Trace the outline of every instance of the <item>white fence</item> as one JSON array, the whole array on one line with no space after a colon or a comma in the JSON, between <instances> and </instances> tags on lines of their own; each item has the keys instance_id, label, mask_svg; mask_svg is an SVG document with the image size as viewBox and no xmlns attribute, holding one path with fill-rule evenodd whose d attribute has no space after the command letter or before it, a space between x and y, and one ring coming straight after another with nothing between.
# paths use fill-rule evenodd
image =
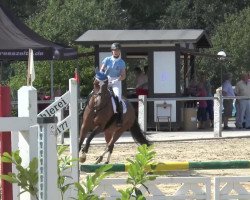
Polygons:
<instances>
[{"instance_id":1,"label":"white fence","mask_svg":"<svg viewBox=\"0 0 250 200\"><path fill-rule=\"evenodd\" d=\"M158 177L156 180L147 182L146 187L147 185L150 195L143 187L139 187L145 196L147 200L172 200L176 199L181 200L227 200L233 199L248 200L250 199L250 177L215 177L213 181L208 177ZM132 186L127 184L125 178L107 178L102 181L94 191L95 195L103 196L107 200L114 200L121 197L121 195L118 191L118 189L125 188Z\"/></svg>"},{"instance_id":2,"label":"white fence","mask_svg":"<svg viewBox=\"0 0 250 200\"><path fill-rule=\"evenodd\" d=\"M65 132L69 130L70 140L70 154L72 158L78 158L78 141L79 125L78 114L77 89L77 83L75 79L70 79L69 82L69 91L68 91L60 97L57 97L55 101L37 115L39 117L45 117L58 116L58 121L56 129L57 136L60 136ZM67 176L72 177L70 178L69 178L67 183L71 183L78 182L79 180L79 166L78 162L75 161L72 168L70 168L67 172ZM78 192L74 189L76 188L72 188L68 190L67 190L64 195L64 199L68 199L72 197L76 198ZM69 108L69 114L66 118L62 119L60 116L63 111L63 109L67 107ZM57 157L53 158L57 160Z\"/></svg>"},{"instance_id":3,"label":"white fence","mask_svg":"<svg viewBox=\"0 0 250 200\"><path fill-rule=\"evenodd\" d=\"M70 129L70 137L71 143L70 148L71 154L73 158L78 158L78 126L77 91L77 82L73 79L69 79L69 91L66 93L37 116L37 90L31 86L23 86L18 91L18 117L0 117L0 131L11 131L12 147L12 151L19 150L22 160L22 164L25 168L28 166L30 161L35 157L41 158L43 155L44 166L39 168L39 173L44 173L43 179L47 180L40 181L38 186L39 190L39 199L59 199L59 191L57 187L57 154L56 147L57 141L55 131L58 134ZM57 111L59 111L69 104L69 116L58 123L56 128L53 124L48 124L46 132L45 136L40 129L41 125L39 126L37 122L38 117L51 117L55 115ZM26 192L18 196L20 189L15 183L13 186L13 198L23 200L33 200L36 198L31 196ZM68 174L72 179L70 179L71 183L79 181L79 175L78 162L74 166ZM76 197L76 190L72 188L65 196L65 199L69 199L69 197ZM3 197L3 199L10 200L9 197ZM14 168L13 173L17 172ZM41 146L45 147L46 149L41 148ZM44 123L42 119L42 124Z\"/></svg>"},{"instance_id":4,"label":"white fence","mask_svg":"<svg viewBox=\"0 0 250 200\"><path fill-rule=\"evenodd\" d=\"M148 98L144 95L140 95L138 98L138 121L143 131L146 131L147 125L147 103L150 102L157 102L155 101L164 102L170 102L171 105L174 101L174 104L172 104L176 106L176 101L181 101L181 102L185 101L202 100L213 100L214 102L214 128L213 133L214 131L214 137L222 137L222 112L223 104L222 106L223 99L243 99L247 97L223 97L221 93L217 93L212 97L179 97L159 98ZM175 112L172 109L172 113ZM196 117L194 120L196 121Z\"/></svg>"}]
</instances>

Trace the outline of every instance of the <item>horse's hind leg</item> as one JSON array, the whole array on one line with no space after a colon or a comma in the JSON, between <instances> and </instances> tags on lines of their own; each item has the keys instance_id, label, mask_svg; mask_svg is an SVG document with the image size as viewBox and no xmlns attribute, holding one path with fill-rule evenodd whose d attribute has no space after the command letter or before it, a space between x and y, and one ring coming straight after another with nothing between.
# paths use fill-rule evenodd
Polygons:
<instances>
[{"instance_id":1,"label":"horse's hind leg","mask_svg":"<svg viewBox=\"0 0 250 200\"><path fill-rule=\"evenodd\" d=\"M109 163L111 155L113 151L114 145L112 146L108 145L108 144L112 138L113 136L113 131L109 130L105 130L104 134L105 136L105 140L107 144L107 145L102 155L100 156L95 160L97 160L96 163L97 164L101 162L102 162L103 158L104 157L107 152L108 154L107 161L105 162L106 164Z\"/></svg>"},{"instance_id":2,"label":"horse's hind leg","mask_svg":"<svg viewBox=\"0 0 250 200\"><path fill-rule=\"evenodd\" d=\"M111 155L113 151L114 145L107 145L105 149L105 150L102 155L98 157L96 163L94 164L97 164L101 162L102 162L103 158L107 152L108 154L108 156L106 161L105 164L108 164L110 160Z\"/></svg>"},{"instance_id":3,"label":"horse's hind leg","mask_svg":"<svg viewBox=\"0 0 250 200\"><path fill-rule=\"evenodd\" d=\"M108 164L110 161L111 155L113 152L114 144L110 146L109 145L109 149L107 159L105 163L106 164Z\"/></svg>"},{"instance_id":4,"label":"horse's hind leg","mask_svg":"<svg viewBox=\"0 0 250 200\"><path fill-rule=\"evenodd\" d=\"M103 157L107 152L108 154L107 159L105 163L108 164L110 161L111 155L113 152L114 145L117 140L119 139L123 132L127 129L125 125L124 127L122 127L116 130L115 132L111 131L105 131L105 139L107 143L107 146L102 156L98 157L100 158L104 158Z\"/></svg>"}]
</instances>

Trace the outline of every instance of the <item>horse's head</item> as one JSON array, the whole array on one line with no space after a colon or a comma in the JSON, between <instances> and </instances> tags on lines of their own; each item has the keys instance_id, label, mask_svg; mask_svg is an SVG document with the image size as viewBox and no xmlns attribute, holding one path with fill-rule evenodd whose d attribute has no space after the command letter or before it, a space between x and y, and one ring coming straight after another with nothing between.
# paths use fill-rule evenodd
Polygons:
<instances>
[{"instance_id":1,"label":"horse's head","mask_svg":"<svg viewBox=\"0 0 250 200\"><path fill-rule=\"evenodd\" d=\"M108 77L102 72L97 72L94 78L93 87L94 85L92 96L93 94L93 100L95 109L99 110L102 106L103 108L103 104L106 104L109 99L110 101L110 96L108 90Z\"/></svg>"},{"instance_id":2,"label":"horse's head","mask_svg":"<svg viewBox=\"0 0 250 200\"><path fill-rule=\"evenodd\" d=\"M94 84L94 89L95 93L100 93L104 90L107 90L108 86L108 81L107 80L105 81L100 81L96 79L94 79L93 86Z\"/></svg>"},{"instance_id":3,"label":"horse's head","mask_svg":"<svg viewBox=\"0 0 250 200\"><path fill-rule=\"evenodd\" d=\"M95 93L102 93L102 91L107 90L108 84L108 77L102 72L97 72L95 76L94 83L93 81L94 89Z\"/></svg>"}]
</instances>

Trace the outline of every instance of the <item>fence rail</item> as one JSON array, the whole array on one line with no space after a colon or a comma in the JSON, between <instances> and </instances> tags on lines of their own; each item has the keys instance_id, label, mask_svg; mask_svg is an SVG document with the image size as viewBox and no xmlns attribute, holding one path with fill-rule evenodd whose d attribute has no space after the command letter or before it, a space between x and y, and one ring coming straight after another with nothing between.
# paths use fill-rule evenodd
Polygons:
<instances>
[{"instance_id":1,"label":"fence rail","mask_svg":"<svg viewBox=\"0 0 250 200\"><path fill-rule=\"evenodd\" d=\"M140 95L138 98L128 99L131 102L135 102L142 103L144 107L138 108L145 110L146 108L146 103L150 102L163 101L172 101L185 102L190 101L209 100L213 100L214 102L214 137L222 137L222 126L221 128L222 120L222 116L223 100L226 99L240 100L243 99L250 99L250 97L248 96L237 96L235 97L231 96L225 97L227 96L222 96L221 93L217 93L212 97L190 97L192 96L184 97L176 97L156 98L148 98L144 96L146 98L140 98ZM138 117L138 122L146 128L143 129L145 132L147 127L146 120L147 114L143 111L141 116ZM82 99L78 99L79 109L79 110L83 110L84 107L87 100L86 98L80 98ZM40 100L39 99L38 104L50 104L55 100ZM12 107L15 109L17 105L17 101L12 101ZM138 113L140 114L140 110ZM67 110L67 108L64 109Z\"/></svg>"},{"instance_id":2,"label":"fence rail","mask_svg":"<svg viewBox=\"0 0 250 200\"><path fill-rule=\"evenodd\" d=\"M207 177L158 177L153 181L149 181L145 184L147 188L147 192L142 186L140 189L147 200L184 199L188 199L192 200L196 199L209 200L219 200L242 199L250 199L250 192L249 188L250 176L244 177L217 177L213 178ZM99 196L105 197L105 199L114 200L121 197L121 194L117 190L118 187L125 186L129 187L129 186L125 178L107 178L102 180L99 185L95 188L94 193ZM167 192L165 188L168 188Z\"/></svg>"}]
</instances>

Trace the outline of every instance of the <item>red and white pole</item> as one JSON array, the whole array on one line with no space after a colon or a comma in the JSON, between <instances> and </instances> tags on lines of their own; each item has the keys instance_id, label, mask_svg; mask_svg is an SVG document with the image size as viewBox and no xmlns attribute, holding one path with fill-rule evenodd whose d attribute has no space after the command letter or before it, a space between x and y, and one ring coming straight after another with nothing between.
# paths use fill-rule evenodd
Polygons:
<instances>
[{"instance_id":1,"label":"red and white pole","mask_svg":"<svg viewBox=\"0 0 250 200\"><path fill-rule=\"evenodd\" d=\"M7 86L0 86L0 117L10 117L11 115L11 101L10 88ZM11 153L12 149L11 146L11 132L0 132L0 153L1 155L5 152ZM2 199L5 200L13 200L12 184L8 182L7 181L1 180L2 192ZM12 172L12 164L10 163L2 163L1 161L1 174L7 174L10 172Z\"/></svg>"}]
</instances>

